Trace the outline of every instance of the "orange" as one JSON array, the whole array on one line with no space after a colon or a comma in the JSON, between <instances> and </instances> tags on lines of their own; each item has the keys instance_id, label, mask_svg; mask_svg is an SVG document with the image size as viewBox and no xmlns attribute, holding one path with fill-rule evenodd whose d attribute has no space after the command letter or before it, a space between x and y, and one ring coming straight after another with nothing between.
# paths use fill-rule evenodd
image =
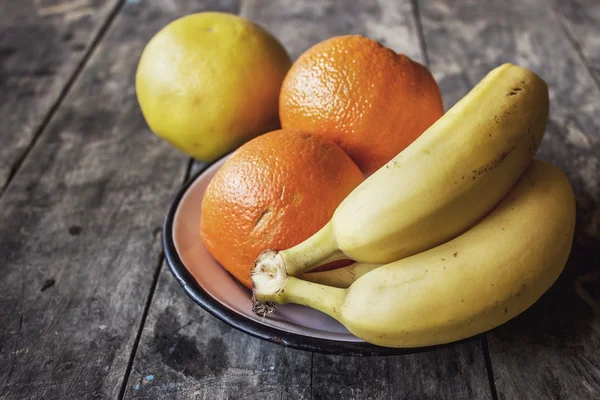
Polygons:
<instances>
[{"instance_id":1,"label":"orange","mask_svg":"<svg viewBox=\"0 0 600 400\"><path fill-rule=\"evenodd\" d=\"M357 35L333 37L316 45L299 57L284 79L279 100L281 127L288 129L301 129L317 132L333 140L344 149L366 174L373 173L410 144L444 113L439 87L427 68L404 55L396 53L373 40Z\"/></svg>"},{"instance_id":2,"label":"orange","mask_svg":"<svg viewBox=\"0 0 600 400\"><path fill-rule=\"evenodd\" d=\"M341 148L325 137L295 130L278 130L257 137L236 150L215 175L207 187L202 204L200 228L201 237L210 254L227 270L244 285L251 287L250 272L256 258L265 249L281 250L296 245L311 236L329 221L338 205L364 178L359 168Z\"/></svg>"}]
</instances>

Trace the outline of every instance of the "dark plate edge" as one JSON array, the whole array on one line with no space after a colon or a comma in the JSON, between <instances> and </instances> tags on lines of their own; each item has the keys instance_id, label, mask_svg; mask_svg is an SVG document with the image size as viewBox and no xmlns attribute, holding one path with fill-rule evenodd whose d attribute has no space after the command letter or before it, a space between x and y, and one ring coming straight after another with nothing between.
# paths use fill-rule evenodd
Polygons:
<instances>
[{"instance_id":1,"label":"dark plate edge","mask_svg":"<svg viewBox=\"0 0 600 400\"><path fill-rule=\"evenodd\" d=\"M163 227L162 241L165 258L172 274L192 300L212 315L235 329L260 339L294 349L334 355L353 356L391 356L404 355L430 351L466 341L476 339L479 335L457 342L435 346L412 348L393 348L383 347L363 342L357 343L316 338L309 336L286 332L273 327L270 327L249 319L231 310L209 295L196 281L186 268L178 254L173 239L173 227L175 215L180 202L189 188L204 171L224 157L222 157L201 167L179 190L168 211Z\"/></svg>"}]
</instances>

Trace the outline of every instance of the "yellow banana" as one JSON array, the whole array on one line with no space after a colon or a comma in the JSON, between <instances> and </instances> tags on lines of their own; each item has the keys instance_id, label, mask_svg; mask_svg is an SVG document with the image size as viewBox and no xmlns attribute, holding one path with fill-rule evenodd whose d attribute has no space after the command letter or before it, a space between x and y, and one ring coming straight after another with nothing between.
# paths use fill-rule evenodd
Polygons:
<instances>
[{"instance_id":1,"label":"yellow banana","mask_svg":"<svg viewBox=\"0 0 600 400\"><path fill-rule=\"evenodd\" d=\"M287 275L282 264L266 262L254 275L255 295L259 301L289 302L307 305L326 313L339 321L356 336L374 344L391 347L417 347L452 342L489 330L507 321L531 306L555 281L565 265L571 248L575 221L575 202L572 189L565 175L556 167L542 161L534 161L498 207L470 230L449 242L424 252L380 267L362 276L347 289L334 288L301 280Z\"/></svg>"},{"instance_id":2,"label":"yellow banana","mask_svg":"<svg viewBox=\"0 0 600 400\"><path fill-rule=\"evenodd\" d=\"M314 272L301 275L301 279L311 282L341 288L347 288L356 280L367 273L381 266L383 264L370 264L356 262L345 267L319 272Z\"/></svg>"},{"instance_id":3,"label":"yellow banana","mask_svg":"<svg viewBox=\"0 0 600 400\"><path fill-rule=\"evenodd\" d=\"M547 86L543 80L530 70L510 64L505 64L491 71L477 86L407 148L356 188L337 208L332 218L319 232L295 247L276 253L266 253L275 259L267 261L286 264L288 274L297 276L327 262L343 258L349 258L359 262L384 264L415 254L449 240L463 232L491 210L505 195L530 163L542 139L547 120L549 103Z\"/></svg>"}]
</instances>

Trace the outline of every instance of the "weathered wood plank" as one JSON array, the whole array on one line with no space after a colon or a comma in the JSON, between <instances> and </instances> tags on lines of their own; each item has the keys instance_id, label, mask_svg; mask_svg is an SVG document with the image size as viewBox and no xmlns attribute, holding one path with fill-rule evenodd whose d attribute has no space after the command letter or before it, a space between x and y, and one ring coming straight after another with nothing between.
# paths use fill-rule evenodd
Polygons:
<instances>
[{"instance_id":1,"label":"weathered wood plank","mask_svg":"<svg viewBox=\"0 0 600 400\"><path fill-rule=\"evenodd\" d=\"M391 386L389 398L416 399L493 399L487 375L483 351L480 338L474 338L472 341L427 353L407 356L390 365L389 372Z\"/></svg>"},{"instance_id":2,"label":"weathered wood plank","mask_svg":"<svg viewBox=\"0 0 600 400\"><path fill-rule=\"evenodd\" d=\"M125 398L162 399L203 399L212 400L240 398L261 400L280 399L310 399L310 375L311 353L285 349L280 346L262 341L237 331L213 317L187 298L179 285L164 266L161 273L127 387Z\"/></svg>"},{"instance_id":3,"label":"weathered wood plank","mask_svg":"<svg viewBox=\"0 0 600 400\"><path fill-rule=\"evenodd\" d=\"M547 3L541 0L486 2L484 6L476 0L449 2L439 1L421 2L421 11L425 39L434 75L441 83L449 107L492 68L507 61L530 67L541 75L549 84L551 100L551 116L538 157L554 162L568 174L576 192L578 212L575 245L566 269L553 288L531 309L488 335L490 354L499 398L600 398L600 334L598 328L600 321L599 258L600 242L600 163L598 151L600 147L600 91L554 17Z\"/></svg>"},{"instance_id":4,"label":"weathered wood plank","mask_svg":"<svg viewBox=\"0 0 600 400\"><path fill-rule=\"evenodd\" d=\"M410 1L404 0L399 2L387 1L352 3L340 0L297 1L287 0L272 2L265 0L242 0L242 15L264 25L277 36L294 59L307 49L319 42L336 35L359 34L375 39L398 52L401 52L416 60L422 60L418 39L417 29L414 19Z\"/></svg>"},{"instance_id":5,"label":"weathered wood plank","mask_svg":"<svg viewBox=\"0 0 600 400\"><path fill-rule=\"evenodd\" d=\"M286 399L290 398L339 399L407 398L443 398L449 393L464 397L491 398L483 353L478 339L453 348L403 357L379 358L355 358L313 354L290 350L251 338L224 325L187 299L167 269L163 267L127 388L126 398L249 398ZM264 25L280 39L293 57L320 41L335 35L359 33L375 38L417 60L421 60L417 33L410 2L382 2L368 5L355 3L352 7L341 1L298 2L290 0L274 2L252 0L242 2L241 14ZM223 351L206 369L196 367L199 373L185 373L183 365L194 366L193 359L206 360L205 349L218 343ZM185 351L187 344L179 345L179 341L192 344L199 350ZM176 335L170 327L177 328L184 326ZM144 379L149 375L155 375L151 381ZM210 365L219 367L213 371ZM177 321L165 324L166 320Z\"/></svg>"},{"instance_id":6,"label":"weathered wood plank","mask_svg":"<svg viewBox=\"0 0 600 400\"><path fill-rule=\"evenodd\" d=\"M365 359L361 358L338 357L315 354L313 365L313 395L315 399L473 399L492 399L491 393L486 374L486 368L479 338L471 341L425 353L396 357Z\"/></svg>"},{"instance_id":7,"label":"weathered wood plank","mask_svg":"<svg viewBox=\"0 0 600 400\"><path fill-rule=\"evenodd\" d=\"M171 2L145 0L126 4L37 144L0 200L0 342L0 396L4 399L65 399L118 398L145 307L161 258L159 235L165 212L187 168L187 158L150 133L142 117L136 100L133 86L135 70L142 48L153 34L175 17L209 6L230 8L231 4L201 1Z\"/></svg>"},{"instance_id":8,"label":"weathered wood plank","mask_svg":"<svg viewBox=\"0 0 600 400\"><path fill-rule=\"evenodd\" d=\"M595 78L598 85L600 85L600 3L596 0L553 0L553 8L564 27L569 37L575 44Z\"/></svg>"},{"instance_id":9,"label":"weathered wood plank","mask_svg":"<svg viewBox=\"0 0 600 400\"><path fill-rule=\"evenodd\" d=\"M119 0L75 0L68 2L57 0L36 1L26 0L16 2L11 0L0 0L0 76L0 158L0 192L31 144L40 128L46 123L47 116L52 113L54 105L59 101L89 49L109 17L118 4Z\"/></svg>"}]
</instances>

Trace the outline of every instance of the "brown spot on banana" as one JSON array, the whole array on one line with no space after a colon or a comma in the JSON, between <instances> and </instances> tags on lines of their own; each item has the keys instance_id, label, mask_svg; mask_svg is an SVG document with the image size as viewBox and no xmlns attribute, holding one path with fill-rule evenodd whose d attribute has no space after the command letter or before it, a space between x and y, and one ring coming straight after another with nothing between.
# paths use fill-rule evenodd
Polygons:
<instances>
[{"instance_id":1,"label":"brown spot on banana","mask_svg":"<svg viewBox=\"0 0 600 400\"><path fill-rule=\"evenodd\" d=\"M517 146L512 146L510 149L502 153L492 161L478 168L473 170L473 179L483 174L492 170L500 165L508 156L515 148Z\"/></svg>"}]
</instances>

